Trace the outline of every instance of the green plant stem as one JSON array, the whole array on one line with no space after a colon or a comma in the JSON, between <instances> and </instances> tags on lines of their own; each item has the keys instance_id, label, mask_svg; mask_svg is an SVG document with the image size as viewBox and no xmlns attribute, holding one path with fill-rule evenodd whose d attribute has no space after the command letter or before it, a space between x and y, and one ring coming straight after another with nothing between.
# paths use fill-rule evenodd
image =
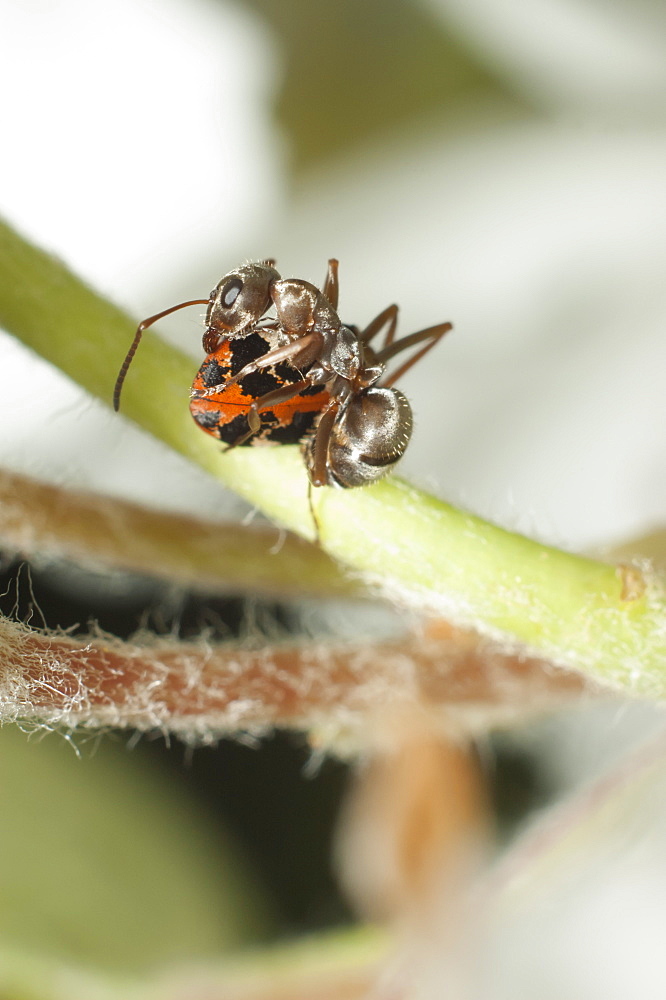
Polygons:
<instances>
[{"instance_id":1,"label":"green plant stem","mask_svg":"<svg viewBox=\"0 0 666 1000\"><path fill-rule=\"evenodd\" d=\"M313 490L322 547L366 580L407 605L473 626L510 643L524 644L543 656L640 693L662 695L666 689L666 617L663 587L655 577L638 577L632 589L619 568L551 548L502 529L440 501L394 478L361 490ZM60 261L29 244L5 226L0 226L0 324L109 406L116 376L134 332L135 322L83 284ZM188 412L188 393L196 365L188 357L148 332L138 351L123 390L122 414L207 470L282 525L306 537L314 537L305 470L297 448L241 448L223 455L218 443L197 429Z\"/></svg>"}]
</instances>

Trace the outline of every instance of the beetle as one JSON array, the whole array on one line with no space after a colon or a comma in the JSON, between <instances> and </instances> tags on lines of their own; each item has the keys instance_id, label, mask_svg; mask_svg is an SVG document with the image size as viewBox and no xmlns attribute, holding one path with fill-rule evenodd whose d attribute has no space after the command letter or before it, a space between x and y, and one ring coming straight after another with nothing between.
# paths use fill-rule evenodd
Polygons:
<instances>
[{"instance_id":1,"label":"beetle","mask_svg":"<svg viewBox=\"0 0 666 1000\"><path fill-rule=\"evenodd\" d=\"M283 279L276 270L274 259L243 265L223 277L207 300L191 300L161 312L140 324L120 371L114 393L114 407L118 409L121 387L143 331L163 316L192 304L207 304L206 327L202 342L207 356L197 374L191 392L190 409L199 427L233 447L264 441L302 443L309 479L313 486L330 485L345 488L367 485L383 477L403 455L411 436L413 420L410 403L393 384L453 327L448 321L395 340L398 306L388 306L363 330L342 323L337 312L339 289L337 260L331 258L322 290L302 279ZM419 349L395 370L386 374L386 362L412 346ZM370 344L383 329L385 338L379 351ZM276 316L267 315L272 306Z\"/></svg>"},{"instance_id":2,"label":"beetle","mask_svg":"<svg viewBox=\"0 0 666 1000\"><path fill-rule=\"evenodd\" d=\"M286 362L278 363L249 374L227 387L226 382L241 372L249 364L283 343L283 338L271 328L256 327L242 337L222 340L218 348L208 354L196 375L191 390L190 409L194 419L201 429L217 438L229 447L258 443L295 444L302 442L315 425L330 396L323 385L313 385L303 380L302 374ZM260 424L251 428L248 417L255 403L261 407ZM299 381L303 391L297 392Z\"/></svg>"}]
</instances>

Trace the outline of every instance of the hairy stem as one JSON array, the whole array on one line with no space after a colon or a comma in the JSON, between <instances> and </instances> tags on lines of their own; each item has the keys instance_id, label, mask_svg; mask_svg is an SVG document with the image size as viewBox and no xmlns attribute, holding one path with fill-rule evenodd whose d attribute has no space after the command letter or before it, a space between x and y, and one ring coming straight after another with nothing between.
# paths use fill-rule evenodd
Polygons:
<instances>
[{"instance_id":1,"label":"hairy stem","mask_svg":"<svg viewBox=\"0 0 666 1000\"><path fill-rule=\"evenodd\" d=\"M486 728L594 691L581 675L560 670L537 660L510 657L471 636L442 626L430 634L382 644L294 642L256 649L234 643L212 646L162 641L140 646L95 636L78 639L63 635L45 635L0 617L0 723L21 720L50 725L97 728L101 726L132 727L141 730L158 729L205 741L243 730L261 732L276 726L307 731L325 745L339 745L341 736L355 748L363 745L368 716L386 704L409 702L427 712L440 714L444 722L462 732Z\"/></svg>"}]
</instances>

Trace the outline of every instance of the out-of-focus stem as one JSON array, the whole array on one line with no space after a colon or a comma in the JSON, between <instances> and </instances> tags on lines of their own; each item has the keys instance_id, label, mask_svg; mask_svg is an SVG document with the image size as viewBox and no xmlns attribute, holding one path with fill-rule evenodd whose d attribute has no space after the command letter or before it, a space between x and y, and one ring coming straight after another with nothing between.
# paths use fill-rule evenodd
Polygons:
<instances>
[{"instance_id":1,"label":"out-of-focus stem","mask_svg":"<svg viewBox=\"0 0 666 1000\"><path fill-rule=\"evenodd\" d=\"M354 748L363 745L368 716L389 704L407 702L439 715L449 729L472 732L554 706L564 700L595 691L580 675L556 669L538 660L510 657L467 634L438 625L436 633L380 644L291 643L256 649L230 644L212 646L159 641L147 647L92 637L88 641L40 633L0 618L0 723L18 720L61 726L157 728L189 737L208 740L241 730L261 731L275 726L302 729L328 746L337 745L344 736Z\"/></svg>"},{"instance_id":2,"label":"out-of-focus stem","mask_svg":"<svg viewBox=\"0 0 666 1000\"><path fill-rule=\"evenodd\" d=\"M303 540L270 526L219 524L150 509L111 498L75 492L38 482L23 475L0 470L0 539L4 547L28 556L54 555L93 565L99 564L162 577L198 590L229 592L249 591L265 593L284 599L295 595L322 596L351 596L359 589L322 551Z\"/></svg>"}]
</instances>

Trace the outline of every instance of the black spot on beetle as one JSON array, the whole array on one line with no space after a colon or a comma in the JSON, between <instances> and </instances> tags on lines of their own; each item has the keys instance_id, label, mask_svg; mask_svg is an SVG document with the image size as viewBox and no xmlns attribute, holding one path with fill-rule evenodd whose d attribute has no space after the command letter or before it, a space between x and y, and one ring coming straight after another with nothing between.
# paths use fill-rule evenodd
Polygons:
<instances>
[{"instance_id":1,"label":"black spot on beetle","mask_svg":"<svg viewBox=\"0 0 666 1000\"><path fill-rule=\"evenodd\" d=\"M193 410L192 414L197 424L204 429L208 430L215 429L221 418L221 414L219 410L207 410Z\"/></svg>"},{"instance_id":2,"label":"black spot on beetle","mask_svg":"<svg viewBox=\"0 0 666 1000\"><path fill-rule=\"evenodd\" d=\"M248 426L246 414L240 414L227 423L219 426L217 429L217 435L222 442L233 446L242 436L248 432ZM244 443L250 444L250 441Z\"/></svg>"},{"instance_id":3,"label":"black spot on beetle","mask_svg":"<svg viewBox=\"0 0 666 1000\"><path fill-rule=\"evenodd\" d=\"M229 368L225 365L221 365L215 360L210 360L203 363L200 370L200 374L205 387L210 387L224 383L229 376Z\"/></svg>"},{"instance_id":4,"label":"black spot on beetle","mask_svg":"<svg viewBox=\"0 0 666 1000\"><path fill-rule=\"evenodd\" d=\"M280 387L280 381L268 370L265 369L260 371L252 372L241 379L240 386L244 394L250 396L256 400L262 396Z\"/></svg>"},{"instance_id":5,"label":"black spot on beetle","mask_svg":"<svg viewBox=\"0 0 666 1000\"><path fill-rule=\"evenodd\" d=\"M298 412L294 414L292 422L286 426L279 426L271 429L267 437L271 441L277 444L298 444L312 427L319 414L315 412Z\"/></svg>"},{"instance_id":6,"label":"black spot on beetle","mask_svg":"<svg viewBox=\"0 0 666 1000\"><path fill-rule=\"evenodd\" d=\"M232 377L238 374L242 368L266 354L270 348L270 343L256 332L244 337L233 340L233 347L231 357L230 374Z\"/></svg>"},{"instance_id":7,"label":"black spot on beetle","mask_svg":"<svg viewBox=\"0 0 666 1000\"><path fill-rule=\"evenodd\" d=\"M298 369L286 362L279 362L271 368L282 383L291 384L302 380L311 365L307 365L302 369Z\"/></svg>"}]
</instances>

